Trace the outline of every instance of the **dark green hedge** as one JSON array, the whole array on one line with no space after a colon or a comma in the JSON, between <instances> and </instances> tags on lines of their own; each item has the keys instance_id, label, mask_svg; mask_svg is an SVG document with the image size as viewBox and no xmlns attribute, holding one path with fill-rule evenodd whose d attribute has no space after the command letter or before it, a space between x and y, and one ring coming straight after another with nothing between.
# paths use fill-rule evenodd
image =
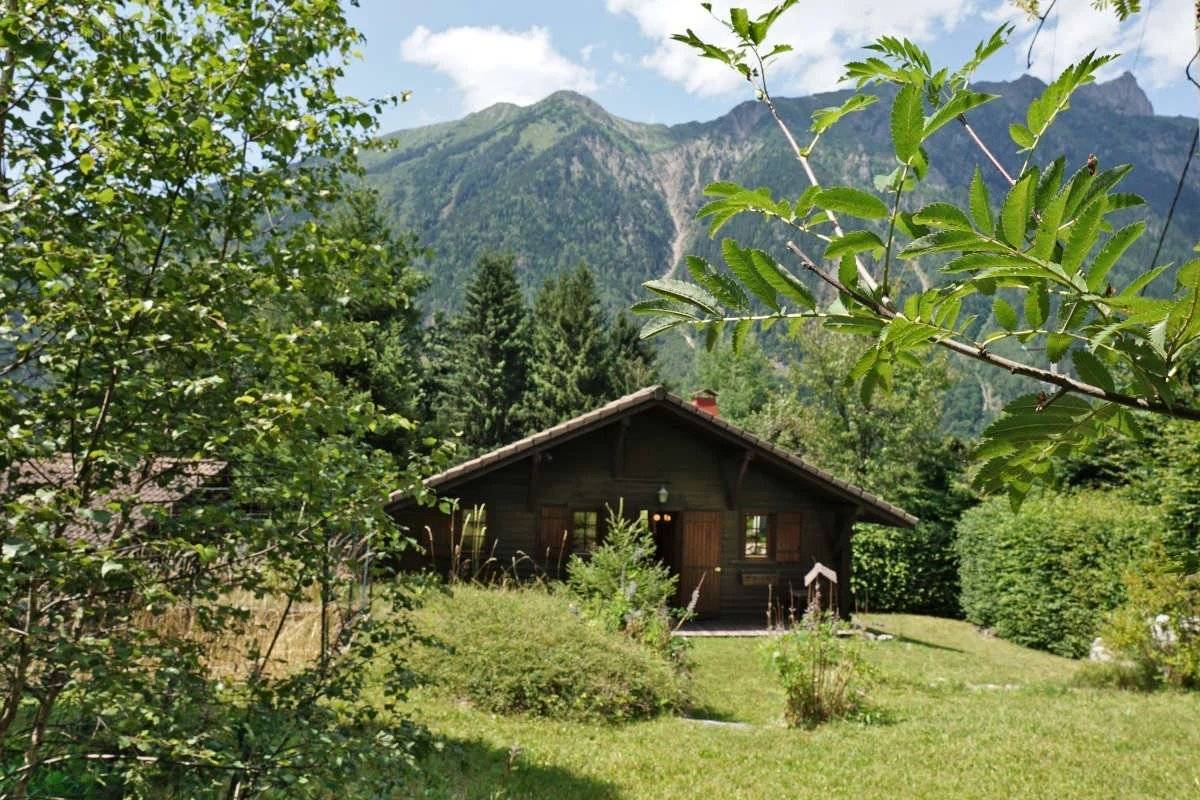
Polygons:
<instances>
[{"instance_id":1,"label":"dark green hedge","mask_svg":"<svg viewBox=\"0 0 1200 800\"><path fill-rule=\"evenodd\" d=\"M857 525L852 541L853 553L852 583L856 610L867 612L913 613L955 618L962 618L959 596L958 559L954 544L955 534L953 523L926 522L922 516L922 522L912 529L867 525Z\"/></svg>"},{"instance_id":2,"label":"dark green hedge","mask_svg":"<svg viewBox=\"0 0 1200 800\"><path fill-rule=\"evenodd\" d=\"M1048 494L1028 498L1016 514L1005 499L994 498L966 512L957 526L962 605L967 619L1015 642L1073 658L1087 653L1103 614L1123 600L1122 573L1142 552L1162 525L1158 509L1137 505L1121 492L1085 491L1069 495Z\"/></svg>"}]
</instances>

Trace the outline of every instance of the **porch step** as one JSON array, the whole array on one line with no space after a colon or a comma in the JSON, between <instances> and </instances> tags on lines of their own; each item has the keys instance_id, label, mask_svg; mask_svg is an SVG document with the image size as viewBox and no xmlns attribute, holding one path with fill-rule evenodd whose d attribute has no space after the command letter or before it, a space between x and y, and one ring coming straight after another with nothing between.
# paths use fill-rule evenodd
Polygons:
<instances>
[{"instance_id":1,"label":"porch step","mask_svg":"<svg viewBox=\"0 0 1200 800\"><path fill-rule=\"evenodd\" d=\"M764 622L751 620L694 620L684 624L674 635L686 638L691 637L763 637L778 634L784 632L785 628L781 626L768 627Z\"/></svg>"}]
</instances>

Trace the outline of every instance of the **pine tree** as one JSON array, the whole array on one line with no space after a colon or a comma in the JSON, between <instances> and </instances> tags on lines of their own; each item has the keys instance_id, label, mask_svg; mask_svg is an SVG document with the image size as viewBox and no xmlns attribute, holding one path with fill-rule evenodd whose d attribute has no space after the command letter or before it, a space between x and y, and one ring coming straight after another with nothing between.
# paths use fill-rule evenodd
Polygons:
<instances>
[{"instance_id":1,"label":"pine tree","mask_svg":"<svg viewBox=\"0 0 1200 800\"><path fill-rule=\"evenodd\" d=\"M600 307L594 278L585 264L575 270L544 282L535 300L532 327L529 391L524 411L524 420L528 431L540 430L590 410L615 397L612 377L615 352L607 321Z\"/></svg>"},{"instance_id":2,"label":"pine tree","mask_svg":"<svg viewBox=\"0 0 1200 800\"><path fill-rule=\"evenodd\" d=\"M443 417L451 428L461 433L462 443L468 454L484 452L519 438L521 431L516 415L524 400L527 384L528 334L527 314L517 280L513 256L489 254L479 260L476 273L467 291L463 310L453 322L450 346L453 366L449 385L442 400Z\"/></svg>"},{"instance_id":3,"label":"pine tree","mask_svg":"<svg viewBox=\"0 0 1200 800\"><path fill-rule=\"evenodd\" d=\"M329 302L348 304L348 322L343 343L331 356L330 370L347 386L366 395L380 409L389 414L397 414L414 423L371 435L372 444L405 460L416 442L424 403L421 394L422 366L418 357L422 335L418 295L428 287L429 280L416 266L429 255L414 235L397 232L381 207L377 191L362 188L350 194L330 222L330 231L341 239L357 266L351 285L332 284L324 288L330 293Z\"/></svg>"},{"instance_id":4,"label":"pine tree","mask_svg":"<svg viewBox=\"0 0 1200 800\"><path fill-rule=\"evenodd\" d=\"M654 350L650 343L640 337L640 328L623 312L615 318L610 331L610 340L613 351L609 380L611 396L618 397L630 393L659 382L658 364Z\"/></svg>"}]
</instances>

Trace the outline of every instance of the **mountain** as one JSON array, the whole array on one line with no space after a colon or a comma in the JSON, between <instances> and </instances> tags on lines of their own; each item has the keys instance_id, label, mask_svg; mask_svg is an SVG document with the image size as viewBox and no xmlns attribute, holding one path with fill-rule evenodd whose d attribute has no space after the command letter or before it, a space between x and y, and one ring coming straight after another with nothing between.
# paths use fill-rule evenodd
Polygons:
<instances>
[{"instance_id":1,"label":"mountain","mask_svg":"<svg viewBox=\"0 0 1200 800\"><path fill-rule=\"evenodd\" d=\"M781 196L796 196L808 185L775 125L760 102L744 102L719 119L668 126L633 122L615 117L587 98L564 90L526 108L501 103L456 121L396 132L384 137L390 149L363 156L370 182L380 188L401 227L415 231L436 253L431 302L436 309L456 306L462 280L481 253L498 250L516 253L524 286L534 287L544 276L586 260L595 269L610 306L627 305L639 296L641 281L670 272L686 253L716 254L695 216L706 184L720 179L767 186ZM1130 162L1136 166L1123 187L1145 197L1157 216L1133 261L1149 259L1160 221L1169 206L1195 122L1187 117L1158 117L1129 73L1110 82L1083 87L1038 154L1066 154L1070 167L1081 166L1093 152L1104 166ZM893 168L887 122L890 103L887 97L865 112L850 117L823 138L812 161L823 182L870 186L872 176ZM1008 123L1022 118L1025 105L1045 87L1038 79L1023 77L1009 83L978 83L977 89L1002 95L1002 99L971 113L973 126L1012 172L1021 165L1007 134ZM928 144L935 163L921 193L927 199L945 195L952 186L964 190L977 163L991 182L994 196L1005 188L958 126L949 124ZM1200 171L1191 171L1172 226L1168 247L1177 257L1200 238ZM850 94L844 91L777 101L782 114L798 135L807 131L813 109L839 104ZM732 234L764 248L777 250L778 233L746 221L728 228Z\"/></svg>"},{"instance_id":2,"label":"mountain","mask_svg":"<svg viewBox=\"0 0 1200 800\"><path fill-rule=\"evenodd\" d=\"M435 251L428 304L436 310L456 307L466 278L479 254L490 251L514 252L522 285L531 290L546 276L587 260L610 308L624 308L642 296L641 282L672 272L686 254L697 253L719 261L718 248L694 217L705 185L718 179L771 188L777 196L796 197L808 184L763 104L745 101L718 119L667 126L634 122L613 116L591 100L571 92L558 92L529 107L499 104L453 122L395 132L385 137L386 149L363 156L369 182L378 187L400 226L415 231ZM1119 268L1127 274L1148 265L1196 124L1191 118L1158 116L1131 74L1083 88L1037 152L1041 158L1066 154L1069 172L1083 165L1094 152L1102 168L1128 162L1135 166L1122 188L1143 195L1152 210L1149 230ZM873 177L894 167L888 128L890 95L864 112L850 116L823 137L812 162L823 183L871 187ZM950 198L962 203L972 171L980 165L996 201L1007 188L957 124L946 125L927 146L934 162L915 202ZM1023 119L1025 106L1045 88L1041 81L1027 76L1008 82L975 85L1002 98L971 113L972 126L1012 173L1022 165L1007 134L1008 124ZM1190 170L1160 261L1183 259L1200 237L1200 169ZM813 110L842 103L849 91L777 100L782 115L799 137L807 132ZM738 219L722 233L780 254L782 232L751 219ZM1009 393L985 382L974 391L985 408ZM923 283L937 279L934 270L915 265L914 277Z\"/></svg>"}]
</instances>

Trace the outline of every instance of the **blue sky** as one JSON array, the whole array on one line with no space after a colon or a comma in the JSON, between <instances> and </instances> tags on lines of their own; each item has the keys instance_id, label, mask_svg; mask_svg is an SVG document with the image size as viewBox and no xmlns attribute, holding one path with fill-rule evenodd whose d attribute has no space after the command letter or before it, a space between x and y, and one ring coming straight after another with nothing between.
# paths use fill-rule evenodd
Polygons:
<instances>
[{"instance_id":1,"label":"blue sky","mask_svg":"<svg viewBox=\"0 0 1200 800\"><path fill-rule=\"evenodd\" d=\"M716 25L694 0L445 0L418 4L402 0L362 0L362 7L350 9L351 18L367 37L363 60L353 66L342 88L362 98L413 90L411 101L384 114L384 131L453 119L500 101L529 104L558 89L573 89L588 95L619 116L641 121L672 123L718 116L748 97L746 85L714 62L704 62L667 37L686 27L717 37ZM836 88L842 62L858 55L860 46L884 32L908 36L930 49L936 62L953 65L1002 21L1012 20L1019 28L1008 48L995 56L980 77L1009 78L1025 72L1025 55L1033 24L1006 0L806 0L776 24L777 38L797 48L775 71L772 88L774 94L803 94ZM1043 79L1093 48L1123 54L1105 77L1132 70L1160 114L1195 115L1198 105L1195 89L1184 79L1184 67L1193 52L1192 0L1143 0L1148 10L1120 26L1111 13L1093 11L1090 0L1059 0L1035 46L1033 73ZM758 0L740 0L754 12L768 5ZM726 10L731 3L715 2L714 11Z\"/></svg>"}]
</instances>

